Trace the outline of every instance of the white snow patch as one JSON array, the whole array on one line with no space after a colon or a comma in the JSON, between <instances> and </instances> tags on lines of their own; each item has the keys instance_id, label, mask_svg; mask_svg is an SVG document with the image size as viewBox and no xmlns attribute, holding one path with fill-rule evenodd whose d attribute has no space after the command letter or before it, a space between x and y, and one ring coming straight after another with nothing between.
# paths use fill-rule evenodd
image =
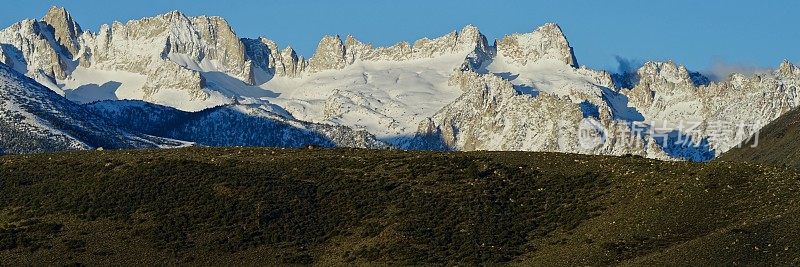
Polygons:
<instances>
[{"instance_id":1,"label":"white snow patch","mask_svg":"<svg viewBox=\"0 0 800 267\"><path fill-rule=\"evenodd\" d=\"M599 96L603 93L592 77L579 73L576 69L560 61L552 59L545 59L529 63L524 66L515 63L500 53L495 58L486 68L486 71L493 73L513 83L518 91L536 96L540 93L546 93L562 97L569 96L579 93ZM577 97L573 97L574 103L580 103L585 98Z\"/></svg>"},{"instance_id":2,"label":"white snow patch","mask_svg":"<svg viewBox=\"0 0 800 267\"><path fill-rule=\"evenodd\" d=\"M419 123L431 116L462 94L461 89L448 85L449 76L464 62L464 55L453 54L430 59L418 59L399 62L389 61L360 61L340 70L328 70L294 79L282 77L277 77L260 86L277 95L261 98L284 108L297 119L320 123L338 124L368 131L380 139L392 143L399 137L414 135Z\"/></svg>"},{"instance_id":3,"label":"white snow patch","mask_svg":"<svg viewBox=\"0 0 800 267\"><path fill-rule=\"evenodd\" d=\"M64 80L58 81L67 98L78 103L85 103L103 100L142 99L143 97L142 86L146 83L147 76L123 71L116 71L100 70L91 68L77 67L68 79Z\"/></svg>"}]
</instances>

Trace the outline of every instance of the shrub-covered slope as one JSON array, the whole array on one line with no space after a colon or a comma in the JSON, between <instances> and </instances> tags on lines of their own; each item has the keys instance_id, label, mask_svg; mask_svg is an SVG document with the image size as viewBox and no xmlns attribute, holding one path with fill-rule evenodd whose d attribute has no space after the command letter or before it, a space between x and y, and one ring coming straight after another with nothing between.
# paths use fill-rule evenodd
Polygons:
<instances>
[{"instance_id":1,"label":"shrub-covered slope","mask_svg":"<svg viewBox=\"0 0 800 267\"><path fill-rule=\"evenodd\" d=\"M161 264L414 264L481 264L502 263L531 265L686 264L696 265L769 264L800 264L800 216L798 175L792 171L750 164L661 162L634 157L606 157L548 153L494 152L450 153L344 149L217 149L188 148L150 151L92 151L0 157L0 262L16 265L25 264L77 263L102 265Z\"/></svg>"}]
</instances>

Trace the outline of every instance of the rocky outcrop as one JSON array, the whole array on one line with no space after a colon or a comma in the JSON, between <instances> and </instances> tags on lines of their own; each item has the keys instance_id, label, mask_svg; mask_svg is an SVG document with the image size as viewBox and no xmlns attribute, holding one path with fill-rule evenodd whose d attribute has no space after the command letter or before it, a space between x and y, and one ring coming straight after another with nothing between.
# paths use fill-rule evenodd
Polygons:
<instances>
[{"instance_id":1,"label":"rocky outcrop","mask_svg":"<svg viewBox=\"0 0 800 267\"><path fill-rule=\"evenodd\" d=\"M193 99L202 100L209 96L203 90L205 85L202 73L207 71L222 72L250 84L254 84L253 65L245 51L245 46L225 20L219 17L187 17L179 12L172 12L159 16L130 21L124 24L116 22L111 25L103 25L98 33L84 32L67 11L62 8L52 7L41 21L27 20L18 23L0 32L0 42L15 50L31 77L41 73L59 80L67 79L75 66L92 67L103 70L128 72L148 76L147 80L141 89L145 99L163 89L186 91Z\"/></svg>"},{"instance_id":2,"label":"rocky outcrop","mask_svg":"<svg viewBox=\"0 0 800 267\"><path fill-rule=\"evenodd\" d=\"M50 8L46 14L42 19L42 21L52 27L55 40L59 45L68 51L71 56L78 56L81 45L78 39L83 32L80 26L75 22L70 14L62 7L54 7L56 6Z\"/></svg>"},{"instance_id":3,"label":"rocky outcrop","mask_svg":"<svg viewBox=\"0 0 800 267\"><path fill-rule=\"evenodd\" d=\"M100 69L117 70L141 74L148 77L147 82L142 89L146 97L151 95L164 88L168 88L187 91L192 98L202 100L209 96L203 91L204 81L201 73L207 71L220 71L249 84L255 83L251 62L245 52L245 47L224 19L217 17L199 17L189 18L178 12L171 12L161 16L132 21L125 24L115 22L112 26L103 25L95 38L91 49L93 64ZM139 47L132 51L131 47Z\"/></svg>"},{"instance_id":4,"label":"rocky outcrop","mask_svg":"<svg viewBox=\"0 0 800 267\"><path fill-rule=\"evenodd\" d=\"M702 84L684 67L671 62L648 62L638 70L638 83L634 88L621 90L630 100L629 104L643 114L645 119L660 127L668 128L681 127L690 132L698 139L706 139L718 155L737 145L754 134L764 125L799 105L798 88L800 81L800 71L786 61L772 73L760 73L749 76L734 74L728 80L715 83Z\"/></svg>"},{"instance_id":5,"label":"rocky outcrop","mask_svg":"<svg viewBox=\"0 0 800 267\"><path fill-rule=\"evenodd\" d=\"M11 55L16 54L25 66L17 66L17 68L22 67L26 69L27 74L32 75L36 73L40 70L54 78L63 79L67 77L71 62L59 51L58 46L53 43L55 38L50 26L45 23L35 20L24 20L10 26L0 32L0 43L4 44L4 50L7 55Z\"/></svg>"},{"instance_id":6,"label":"rocky outcrop","mask_svg":"<svg viewBox=\"0 0 800 267\"><path fill-rule=\"evenodd\" d=\"M256 39L242 38L241 41L244 46L246 55L252 62L254 66L266 70L274 70L275 66L275 54L278 53L277 44L273 41L263 37Z\"/></svg>"},{"instance_id":7,"label":"rocky outcrop","mask_svg":"<svg viewBox=\"0 0 800 267\"><path fill-rule=\"evenodd\" d=\"M347 61L345 58L346 54L344 45L340 37L338 35L334 36L324 36L317 47L315 54L309 61L309 70L312 72L318 72L324 70L341 69L347 66Z\"/></svg>"},{"instance_id":8,"label":"rocky outcrop","mask_svg":"<svg viewBox=\"0 0 800 267\"><path fill-rule=\"evenodd\" d=\"M352 36L348 35L345 42L346 52L345 56L347 64L352 64L358 60L367 61L378 61L382 60L389 61L401 61L410 59L412 55L411 46L406 42L402 42L389 47L383 47L375 48L370 44L363 43Z\"/></svg>"},{"instance_id":9,"label":"rocky outcrop","mask_svg":"<svg viewBox=\"0 0 800 267\"><path fill-rule=\"evenodd\" d=\"M13 63L9 57L5 52L2 46L0 46L0 63L5 64L8 66L9 66L13 67Z\"/></svg>"},{"instance_id":10,"label":"rocky outcrop","mask_svg":"<svg viewBox=\"0 0 800 267\"><path fill-rule=\"evenodd\" d=\"M296 52L290 47L280 50L276 42L266 38L262 37L257 39L251 39L243 38L242 41L245 46L247 56L250 58L254 66L262 69L272 76L278 76L294 78L299 77L309 63L302 57L298 56Z\"/></svg>"},{"instance_id":11,"label":"rocky outcrop","mask_svg":"<svg viewBox=\"0 0 800 267\"><path fill-rule=\"evenodd\" d=\"M295 51L292 47L286 47L281 51L280 56L281 54L280 61L276 63L276 74L291 77L297 77L301 75L308 67L308 63L303 57L299 57Z\"/></svg>"},{"instance_id":12,"label":"rocky outcrop","mask_svg":"<svg viewBox=\"0 0 800 267\"><path fill-rule=\"evenodd\" d=\"M455 31L441 37L433 39L424 38L416 41L412 48L413 58L430 58L456 52L465 52L469 53L476 50L488 51L489 46L486 39L476 27L470 25L458 32Z\"/></svg>"},{"instance_id":13,"label":"rocky outcrop","mask_svg":"<svg viewBox=\"0 0 800 267\"><path fill-rule=\"evenodd\" d=\"M485 36L481 34L477 27L469 25L460 31L454 31L444 36L433 39L424 38L414 42L413 46L404 41L389 47L374 47L370 44L361 42L352 36L347 36L344 43L338 35L324 37L319 44L316 53L309 61L309 69L311 73L332 69L341 69L358 61L402 61L412 59L432 58L445 55L458 54L466 57L473 53L483 61L491 54L493 48L489 45Z\"/></svg>"},{"instance_id":14,"label":"rocky outcrop","mask_svg":"<svg viewBox=\"0 0 800 267\"><path fill-rule=\"evenodd\" d=\"M780 65L777 71L777 76L787 78L791 78L795 77L800 76L800 68L799 68L791 63L790 61L785 59Z\"/></svg>"},{"instance_id":15,"label":"rocky outcrop","mask_svg":"<svg viewBox=\"0 0 800 267\"><path fill-rule=\"evenodd\" d=\"M223 18L215 16L209 17L201 16L192 18L191 19L193 27L199 35L201 43L205 45L198 49L187 51L189 54L193 54L198 50L202 52L202 57L198 55L198 62L206 59L217 62L217 67L223 72L239 78L249 84L253 84L251 64L245 53L245 49L243 44L228 23Z\"/></svg>"},{"instance_id":16,"label":"rocky outcrop","mask_svg":"<svg viewBox=\"0 0 800 267\"><path fill-rule=\"evenodd\" d=\"M659 100L670 98L680 97L679 101L685 103L688 101L693 101L698 89L694 84L687 69L683 66L676 65L672 62L646 62L637 72L638 84L627 93L630 98L630 103L646 114L646 117L652 118L657 117L655 113L665 110L667 102ZM701 106L687 110L693 112L702 112ZM686 113L683 117L688 117ZM696 116L702 116L700 113Z\"/></svg>"},{"instance_id":17,"label":"rocky outcrop","mask_svg":"<svg viewBox=\"0 0 800 267\"><path fill-rule=\"evenodd\" d=\"M412 145L426 149L471 150L509 150L562 152L592 154L620 155L631 154L665 159L669 157L660 150L651 137L629 136L630 141L610 133L617 132L631 132L628 124L611 119L609 107L600 108L597 117L589 118L581 111L580 104L576 104L572 100L546 94L534 98L528 95L518 93L511 83L498 76L491 74L478 74L468 70L454 73L449 83L466 91L463 95L437 113L434 117L422 122ZM582 135L592 134L597 138L602 138L601 142L585 144L590 139Z\"/></svg>"},{"instance_id":18,"label":"rocky outcrop","mask_svg":"<svg viewBox=\"0 0 800 267\"><path fill-rule=\"evenodd\" d=\"M497 51L501 55L520 65L527 65L528 63L544 59L550 59L563 62L574 67L579 66L575 58L572 47L569 44L560 27L555 24L549 23L540 27L531 33L509 35L497 41Z\"/></svg>"}]
</instances>

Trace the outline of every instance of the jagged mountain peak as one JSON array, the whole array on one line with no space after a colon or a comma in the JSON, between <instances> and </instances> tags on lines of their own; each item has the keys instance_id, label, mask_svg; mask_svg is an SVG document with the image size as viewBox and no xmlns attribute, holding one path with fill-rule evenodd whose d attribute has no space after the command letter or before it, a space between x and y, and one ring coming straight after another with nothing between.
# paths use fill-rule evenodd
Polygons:
<instances>
[{"instance_id":1,"label":"jagged mountain peak","mask_svg":"<svg viewBox=\"0 0 800 267\"><path fill-rule=\"evenodd\" d=\"M40 24L39 20L33 19L23 19L23 20L16 22L2 30L9 34L29 34L39 36L41 33Z\"/></svg>"},{"instance_id":2,"label":"jagged mountain peak","mask_svg":"<svg viewBox=\"0 0 800 267\"><path fill-rule=\"evenodd\" d=\"M190 27L194 24L205 22L215 23L216 26L232 32L234 31L233 29L225 18L220 16L208 16L204 15L196 16L190 16L178 10L174 10L165 13L153 16L130 20L125 23L114 21L113 26L119 25L144 24L153 24L153 21L165 21L169 23L168 25L158 25L158 23L154 24L154 26L161 26L165 30L175 27Z\"/></svg>"},{"instance_id":3,"label":"jagged mountain peak","mask_svg":"<svg viewBox=\"0 0 800 267\"><path fill-rule=\"evenodd\" d=\"M328 34L326 35L325 35L321 38L320 43L323 43L327 41L331 41L342 42L342 39L340 35L338 34Z\"/></svg>"},{"instance_id":4,"label":"jagged mountain peak","mask_svg":"<svg viewBox=\"0 0 800 267\"><path fill-rule=\"evenodd\" d=\"M81 28L78 24L73 18L71 14L63 7L52 6L46 13L42 19L42 20L47 22L52 25L56 22L65 23L72 31L73 29L76 35L82 32Z\"/></svg>"},{"instance_id":5,"label":"jagged mountain peak","mask_svg":"<svg viewBox=\"0 0 800 267\"><path fill-rule=\"evenodd\" d=\"M322 38L318 45L315 53L309 61L309 69L312 73L332 69L341 69L359 60L369 61L382 60L402 61L410 59L429 58L456 53L460 53L465 57L477 49L488 53L489 47L485 37L476 27L469 25L458 31L454 31L435 39L423 38L416 41L411 45L407 42L401 42L388 47L375 47L369 43L362 42L352 35L347 35L344 42L340 35L327 35Z\"/></svg>"},{"instance_id":6,"label":"jagged mountain peak","mask_svg":"<svg viewBox=\"0 0 800 267\"><path fill-rule=\"evenodd\" d=\"M111 32L134 28L143 33L150 33L148 37L152 37L163 32L173 31L178 28L191 28L191 18L176 9L165 13L152 16L144 17L137 19L132 19L125 22L115 21L110 25L102 24L100 32L104 32L104 28L109 28Z\"/></svg>"},{"instance_id":7,"label":"jagged mountain peak","mask_svg":"<svg viewBox=\"0 0 800 267\"><path fill-rule=\"evenodd\" d=\"M649 61L643 64L637 72L641 78L652 77L659 77L667 79L672 81L676 81L688 80L689 78L688 70L683 65L679 65L670 60L668 61Z\"/></svg>"},{"instance_id":8,"label":"jagged mountain peak","mask_svg":"<svg viewBox=\"0 0 800 267\"><path fill-rule=\"evenodd\" d=\"M53 6L50 7L46 13L46 16L52 13L60 13L64 14L64 13L68 14L65 7L53 5Z\"/></svg>"},{"instance_id":9,"label":"jagged mountain peak","mask_svg":"<svg viewBox=\"0 0 800 267\"><path fill-rule=\"evenodd\" d=\"M455 32L459 39L463 42L480 42L482 38L486 38L485 37L477 26L470 24L469 24L465 26L460 30L456 32Z\"/></svg>"},{"instance_id":10,"label":"jagged mountain peak","mask_svg":"<svg viewBox=\"0 0 800 267\"><path fill-rule=\"evenodd\" d=\"M563 32L561 27L556 23L551 22L547 22L540 26L534 31L536 32L540 32L549 36L560 36L560 38L566 39L566 37Z\"/></svg>"},{"instance_id":11,"label":"jagged mountain peak","mask_svg":"<svg viewBox=\"0 0 800 267\"><path fill-rule=\"evenodd\" d=\"M276 42L265 37L260 37L256 39L241 38L248 58L256 68L260 68L267 73L267 76L259 75L254 75L262 78L256 78L256 84L260 84L270 79L275 76L298 77L305 69L308 63L304 58L298 56L294 49L290 46L281 49Z\"/></svg>"},{"instance_id":12,"label":"jagged mountain peak","mask_svg":"<svg viewBox=\"0 0 800 267\"><path fill-rule=\"evenodd\" d=\"M139 27L143 26L148 27L157 27L162 29L160 30L167 30L178 25L190 25L192 18L178 10L173 10L168 12L140 18L136 19L131 19L123 22L121 21L114 21L109 25L103 24L100 28L108 27L113 30L124 27Z\"/></svg>"},{"instance_id":13,"label":"jagged mountain peak","mask_svg":"<svg viewBox=\"0 0 800 267\"><path fill-rule=\"evenodd\" d=\"M213 23L218 27L223 28L223 26L226 31L229 31L235 33L235 31L228 21L223 17L219 16L206 16L200 15L202 16L189 17L189 19L196 21L200 20L210 22L208 23Z\"/></svg>"},{"instance_id":14,"label":"jagged mountain peak","mask_svg":"<svg viewBox=\"0 0 800 267\"><path fill-rule=\"evenodd\" d=\"M339 35L326 35L320 41L314 54L310 59L309 63L310 71L315 72L331 69L340 69L346 66L344 45Z\"/></svg>"},{"instance_id":15,"label":"jagged mountain peak","mask_svg":"<svg viewBox=\"0 0 800 267\"><path fill-rule=\"evenodd\" d=\"M361 41L357 39L354 35L350 34L347 34L345 38L345 43L350 42L356 42L361 43Z\"/></svg>"},{"instance_id":16,"label":"jagged mountain peak","mask_svg":"<svg viewBox=\"0 0 800 267\"><path fill-rule=\"evenodd\" d=\"M460 31L460 33L463 35L468 35L471 33L476 34L480 34L480 30L476 25L470 24L466 24Z\"/></svg>"},{"instance_id":17,"label":"jagged mountain peak","mask_svg":"<svg viewBox=\"0 0 800 267\"><path fill-rule=\"evenodd\" d=\"M363 42L351 34L348 34L344 39L343 44L346 50L354 50L361 49L370 50L374 49L373 45L371 43L367 43Z\"/></svg>"},{"instance_id":18,"label":"jagged mountain peak","mask_svg":"<svg viewBox=\"0 0 800 267\"><path fill-rule=\"evenodd\" d=\"M262 42L265 43L277 43L273 40L263 36L259 36L257 39Z\"/></svg>"},{"instance_id":19,"label":"jagged mountain peak","mask_svg":"<svg viewBox=\"0 0 800 267\"><path fill-rule=\"evenodd\" d=\"M2 49L8 57L3 63L12 67L19 72L28 74L32 77L42 72L53 78L63 79L67 77L69 70L73 67L67 62L72 60L67 49L77 47L74 38L69 33L66 23L62 23L62 38L56 37L58 30L47 22L34 19L25 19L10 26L0 31L0 41L3 45Z\"/></svg>"},{"instance_id":20,"label":"jagged mountain peak","mask_svg":"<svg viewBox=\"0 0 800 267\"><path fill-rule=\"evenodd\" d=\"M781 63L777 71L780 76L787 77L795 76L800 75L800 68L799 68L792 63L787 59L784 59Z\"/></svg>"},{"instance_id":21,"label":"jagged mountain peak","mask_svg":"<svg viewBox=\"0 0 800 267\"><path fill-rule=\"evenodd\" d=\"M554 23L546 23L530 33L516 34L507 35L501 39L496 41L496 44L498 53L511 60L510 61L523 66L529 63L544 60L553 60L560 61L577 69L578 65L572 48L560 27Z\"/></svg>"},{"instance_id":22,"label":"jagged mountain peak","mask_svg":"<svg viewBox=\"0 0 800 267\"><path fill-rule=\"evenodd\" d=\"M710 79L698 72L691 71L684 66L670 60L668 61L647 61L637 72L638 80L652 83L656 81L666 81L670 83L675 84L698 87L699 86L705 86L711 83Z\"/></svg>"},{"instance_id":23,"label":"jagged mountain peak","mask_svg":"<svg viewBox=\"0 0 800 267\"><path fill-rule=\"evenodd\" d=\"M458 35L459 43L467 47L477 48L483 50L488 49L489 45L485 36L481 32L478 27L471 24L469 24L462 28Z\"/></svg>"},{"instance_id":24,"label":"jagged mountain peak","mask_svg":"<svg viewBox=\"0 0 800 267\"><path fill-rule=\"evenodd\" d=\"M53 6L48 11L42 19L42 20L53 28L55 39L60 44L73 56L77 55L80 49L80 43L78 42L78 38L83 32L79 24L74 20L70 14L65 8Z\"/></svg>"},{"instance_id":25,"label":"jagged mountain peak","mask_svg":"<svg viewBox=\"0 0 800 267\"><path fill-rule=\"evenodd\" d=\"M355 36L348 34L344 39L339 35L326 35L320 41L314 54L308 62L308 70L313 73L333 69L341 69L359 60L369 61L382 60L402 61L410 59L429 58L456 53L462 54L466 57L475 51L480 51L484 54L489 54L491 49L486 38L476 26L468 25L460 30L455 30L442 36L432 39L426 37L415 41L413 45L405 41L400 42L388 47L376 47L369 43L358 40Z\"/></svg>"},{"instance_id":26,"label":"jagged mountain peak","mask_svg":"<svg viewBox=\"0 0 800 267\"><path fill-rule=\"evenodd\" d=\"M423 38L415 41L412 47L414 58L429 58L445 54L465 52L470 53L476 49L487 50L489 46L485 37L475 25L467 25L460 30L455 30L445 35L433 39Z\"/></svg>"},{"instance_id":27,"label":"jagged mountain peak","mask_svg":"<svg viewBox=\"0 0 800 267\"><path fill-rule=\"evenodd\" d=\"M174 10L167 12L156 17L175 18L188 18L184 13L179 10Z\"/></svg>"},{"instance_id":28,"label":"jagged mountain peak","mask_svg":"<svg viewBox=\"0 0 800 267\"><path fill-rule=\"evenodd\" d=\"M290 45L287 46L283 49L280 51L283 53L289 53L296 54L296 50L294 50L294 48Z\"/></svg>"}]
</instances>

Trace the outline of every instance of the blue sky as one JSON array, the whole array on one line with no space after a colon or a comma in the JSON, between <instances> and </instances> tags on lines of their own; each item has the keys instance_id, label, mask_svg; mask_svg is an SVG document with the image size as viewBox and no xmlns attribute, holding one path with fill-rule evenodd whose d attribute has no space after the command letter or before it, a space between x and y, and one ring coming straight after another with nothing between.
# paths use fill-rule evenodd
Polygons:
<instances>
[{"instance_id":1,"label":"blue sky","mask_svg":"<svg viewBox=\"0 0 800 267\"><path fill-rule=\"evenodd\" d=\"M658 1L627 0L609 1L519 1L515 0L481 1L466 0L460 1L411 0L407 1L374 0L354 1L272 0L119 0L81 0L47 1L34 0L30 1L6 1L0 14L0 26L5 27L24 18L40 18L51 4L66 7L84 28L94 31L102 24L160 14L172 10L180 10L188 15L217 15L225 17L241 37L265 36L277 41L282 47L290 44L305 56L312 55L318 41L325 34L352 34L364 41L379 45L387 45L404 40L411 41L425 36L435 37L470 24L477 25L491 40L513 32L529 32L545 22L556 22L561 26L575 50L579 63L595 68L614 69L617 65L615 57L619 56L637 61L670 59L696 70L709 70L721 68L775 68L784 57L794 62L800 61L800 21L797 14L800 9L800 1L782 0L767 1L741 0L698 1L682 0Z\"/></svg>"}]
</instances>

